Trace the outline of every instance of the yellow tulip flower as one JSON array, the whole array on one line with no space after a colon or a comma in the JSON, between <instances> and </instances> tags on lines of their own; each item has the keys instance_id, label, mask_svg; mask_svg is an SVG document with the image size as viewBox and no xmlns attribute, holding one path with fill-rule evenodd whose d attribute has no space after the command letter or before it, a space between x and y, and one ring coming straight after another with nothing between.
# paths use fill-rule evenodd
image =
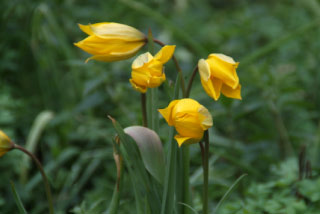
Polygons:
<instances>
[{"instance_id":1,"label":"yellow tulip flower","mask_svg":"<svg viewBox=\"0 0 320 214\"><path fill-rule=\"evenodd\" d=\"M87 25L83 25L79 24L80 29L84 32L89 35L88 37L83 40L79 42L74 44L76 46L89 53L93 55L93 56L87 59L86 62L92 59L96 60L101 61L109 62L122 60L127 59L133 56L146 44L147 40L144 34L133 27L122 24L109 22L103 22L99 23Z\"/></svg>"},{"instance_id":2,"label":"yellow tulip flower","mask_svg":"<svg viewBox=\"0 0 320 214\"><path fill-rule=\"evenodd\" d=\"M212 126L212 117L208 110L203 106L196 101L187 97L186 99L176 100L171 101L168 107L164 109L160 109L158 110L162 115L170 126L174 126L178 133L175 137L179 147L184 144L191 144L199 142L202 138L205 130L206 130Z\"/></svg>"},{"instance_id":3,"label":"yellow tulip flower","mask_svg":"<svg viewBox=\"0 0 320 214\"><path fill-rule=\"evenodd\" d=\"M12 141L10 139L4 132L0 130L0 157L7 153L9 151L13 149L14 145Z\"/></svg>"},{"instance_id":4,"label":"yellow tulip flower","mask_svg":"<svg viewBox=\"0 0 320 214\"><path fill-rule=\"evenodd\" d=\"M162 48L154 57L148 52L141 55L137 57L134 61L132 65L132 70L130 82L134 89L142 93L146 93L147 88L154 88L160 86L164 82L166 78L165 74L163 70L163 66L173 55L175 49L175 45L167 45Z\"/></svg>"},{"instance_id":5,"label":"yellow tulip flower","mask_svg":"<svg viewBox=\"0 0 320 214\"><path fill-rule=\"evenodd\" d=\"M209 96L218 101L221 92L223 94L227 97L238 99L242 99L241 96L241 87L238 76L235 69L239 66L239 62L235 62L232 58L223 54L210 54L207 60L203 60L205 59L200 59L198 63L198 67L200 75L201 82L204 89Z\"/></svg>"}]
</instances>

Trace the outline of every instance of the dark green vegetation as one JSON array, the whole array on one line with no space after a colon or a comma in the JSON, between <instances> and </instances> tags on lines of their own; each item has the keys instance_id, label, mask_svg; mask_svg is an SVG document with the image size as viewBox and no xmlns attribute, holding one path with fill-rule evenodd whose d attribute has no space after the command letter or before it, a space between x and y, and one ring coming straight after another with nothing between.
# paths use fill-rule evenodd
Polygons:
<instances>
[{"instance_id":1,"label":"dark green vegetation","mask_svg":"<svg viewBox=\"0 0 320 214\"><path fill-rule=\"evenodd\" d=\"M130 0L91 1L55 0L48 1L30 0L5 0L0 3L1 19L0 46L1 50L0 65L0 127L17 143L23 146L27 142L44 165L53 188L56 213L63 214L70 212L92 214L102 213L110 203L116 178L116 169L112 154L112 139L115 132L106 114L117 119L124 127L141 123L140 96L128 83L132 59L118 63L84 62L88 55L72 45L85 37L76 24L85 24L106 21L112 21L131 25L146 33L150 27L155 37L166 43L177 45L176 54L186 77L190 75L199 58L206 58L209 53L222 52L241 62L238 71L242 88L242 102L223 98L216 102L205 95L198 76L190 96L207 107L213 115L214 125L211 131L211 141L210 206L212 210L233 182L244 173L248 174L222 204L218 213L283 214L292 213L319 214L320 205L320 152L320 76L319 67L320 45L320 2L316 0L299 0L231 1L213 0L209 1L185 0L162 0L140 1L140 5ZM23 203L30 214L47 213L45 194L39 174L34 166L28 167L22 154L14 150L0 159L0 214L19 213L9 184L12 179ZM191 183L193 190L193 208L201 210L201 159L199 146L194 144L191 148ZM132 187L128 177L124 177L123 192L119 213L131 213L134 206ZM166 68L169 86L175 79L176 71L171 61ZM159 107L165 107L170 99L165 88L161 86ZM166 143L168 127L161 118L160 135ZM306 147L305 158L301 158L299 179L299 153Z\"/></svg>"}]
</instances>

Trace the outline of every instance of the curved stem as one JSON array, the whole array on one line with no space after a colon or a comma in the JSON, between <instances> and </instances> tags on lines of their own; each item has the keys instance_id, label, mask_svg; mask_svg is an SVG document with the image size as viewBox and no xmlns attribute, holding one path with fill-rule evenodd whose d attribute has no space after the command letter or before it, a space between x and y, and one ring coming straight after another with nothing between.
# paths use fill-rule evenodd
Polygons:
<instances>
[{"instance_id":1,"label":"curved stem","mask_svg":"<svg viewBox=\"0 0 320 214\"><path fill-rule=\"evenodd\" d=\"M183 75L182 75L181 76L180 80L181 82L181 90L182 88L183 97L186 97L185 83L184 82ZM181 74L182 74L182 72L182 70L178 62L178 61L174 55L173 54L172 58L175 64L175 66L178 72L181 72ZM164 45L165 47L165 44L159 40L155 39L153 39L153 41L163 47Z\"/></svg>"},{"instance_id":2,"label":"curved stem","mask_svg":"<svg viewBox=\"0 0 320 214\"><path fill-rule=\"evenodd\" d=\"M190 92L192 87L193 81L195 77L198 70L198 66L196 66L193 71L189 81L188 84L186 92L186 97L187 99L190 95Z\"/></svg>"},{"instance_id":3,"label":"curved stem","mask_svg":"<svg viewBox=\"0 0 320 214\"><path fill-rule=\"evenodd\" d=\"M30 152L24 148L16 144L14 144L14 149L17 149L28 155L35 163L37 166L42 176L42 177L44 184L47 197L49 208L49 212L50 214L54 214L53 202L52 197L50 186L46 175L42 166L40 162L35 155L34 155Z\"/></svg>"}]
</instances>

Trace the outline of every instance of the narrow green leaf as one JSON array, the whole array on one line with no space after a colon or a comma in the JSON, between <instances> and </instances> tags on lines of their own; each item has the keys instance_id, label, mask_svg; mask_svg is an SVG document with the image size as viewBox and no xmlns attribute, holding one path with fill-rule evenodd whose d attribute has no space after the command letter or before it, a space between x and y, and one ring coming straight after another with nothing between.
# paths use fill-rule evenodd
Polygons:
<instances>
[{"instance_id":1,"label":"narrow green leaf","mask_svg":"<svg viewBox=\"0 0 320 214\"><path fill-rule=\"evenodd\" d=\"M177 144L173 140L174 131L174 127L170 127L169 132L169 145L167 160L166 164L168 167L166 168L164 186L164 191L162 201L161 210L161 214L169 214L173 213L174 207L175 202L174 201L175 188L176 180L175 181L176 175L176 162ZM176 81L173 99L178 99L179 95L180 81L180 77L181 73L180 72L177 76Z\"/></svg>"},{"instance_id":2,"label":"narrow green leaf","mask_svg":"<svg viewBox=\"0 0 320 214\"><path fill-rule=\"evenodd\" d=\"M189 205L185 203L180 202L177 204L180 204L188 208L194 212L195 214L199 214L194 208Z\"/></svg>"},{"instance_id":3,"label":"narrow green leaf","mask_svg":"<svg viewBox=\"0 0 320 214\"><path fill-rule=\"evenodd\" d=\"M149 89L146 94L147 104L147 117L148 127L151 129L153 129L153 90L151 89Z\"/></svg>"},{"instance_id":4,"label":"narrow green leaf","mask_svg":"<svg viewBox=\"0 0 320 214\"><path fill-rule=\"evenodd\" d=\"M235 188L238 183L246 176L248 175L246 174L241 175L232 185L231 185L227 191L223 196L219 202L218 203L213 213L216 214L222 204L230 194Z\"/></svg>"},{"instance_id":5,"label":"narrow green leaf","mask_svg":"<svg viewBox=\"0 0 320 214\"><path fill-rule=\"evenodd\" d=\"M138 204L145 204L144 199L146 195L151 211L151 213L155 214L159 213L160 201L157 196L156 189L152 187L152 183L150 180L151 177L148 175L143 163L139 150L136 144L131 137L126 134L118 122L113 119L114 118L109 117L112 121L114 127L120 139L120 152L124 160L129 172L134 188L139 188L137 192L140 194L136 196L136 200L141 200L142 202Z\"/></svg>"},{"instance_id":6,"label":"narrow green leaf","mask_svg":"<svg viewBox=\"0 0 320 214\"><path fill-rule=\"evenodd\" d=\"M151 88L152 98L152 119L153 117L152 125L152 129L157 133L158 133L159 127L159 120L158 103L158 90L159 92L158 88Z\"/></svg>"},{"instance_id":7,"label":"narrow green leaf","mask_svg":"<svg viewBox=\"0 0 320 214\"><path fill-rule=\"evenodd\" d=\"M113 195L110 204L106 213L109 214L117 214L118 212L119 203L120 199L120 195L122 187L123 179L123 175L122 171L123 167L122 166L121 172L120 174L122 175L120 181L120 183L115 185Z\"/></svg>"},{"instance_id":8,"label":"narrow green leaf","mask_svg":"<svg viewBox=\"0 0 320 214\"><path fill-rule=\"evenodd\" d=\"M27 214L27 212L24 207L20 198L15 188L15 186L13 182L11 180L10 182L14 198L19 210L19 213L22 214Z\"/></svg>"}]
</instances>

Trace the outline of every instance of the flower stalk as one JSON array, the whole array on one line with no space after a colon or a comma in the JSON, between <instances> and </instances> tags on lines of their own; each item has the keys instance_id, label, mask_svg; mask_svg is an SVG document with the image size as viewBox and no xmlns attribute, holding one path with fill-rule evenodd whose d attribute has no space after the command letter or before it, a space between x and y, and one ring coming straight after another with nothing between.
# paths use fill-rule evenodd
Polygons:
<instances>
[{"instance_id":1,"label":"flower stalk","mask_svg":"<svg viewBox=\"0 0 320 214\"><path fill-rule=\"evenodd\" d=\"M37 157L30 152L24 148L16 144L14 144L14 149L17 149L28 155L34 162L38 168L41 174L44 184L47 197L49 209L49 214L54 214L54 210L53 205L52 195L49 183L47 177L43 168L40 162Z\"/></svg>"},{"instance_id":2,"label":"flower stalk","mask_svg":"<svg viewBox=\"0 0 320 214\"><path fill-rule=\"evenodd\" d=\"M209 133L207 129L204 133L204 149L203 146L200 141L200 144L203 161L203 214L208 214L208 187L209 169Z\"/></svg>"},{"instance_id":3,"label":"flower stalk","mask_svg":"<svg viewBox=\"0 0 320 214\"><path fill-rule=\"evenodd\" d=\"M190 95L190 93L194 79L198 70L198 66L196 66L193 71L189 81L188 84L186 91L186 97L187 99Z\"/></svg>"}]
</instances>

